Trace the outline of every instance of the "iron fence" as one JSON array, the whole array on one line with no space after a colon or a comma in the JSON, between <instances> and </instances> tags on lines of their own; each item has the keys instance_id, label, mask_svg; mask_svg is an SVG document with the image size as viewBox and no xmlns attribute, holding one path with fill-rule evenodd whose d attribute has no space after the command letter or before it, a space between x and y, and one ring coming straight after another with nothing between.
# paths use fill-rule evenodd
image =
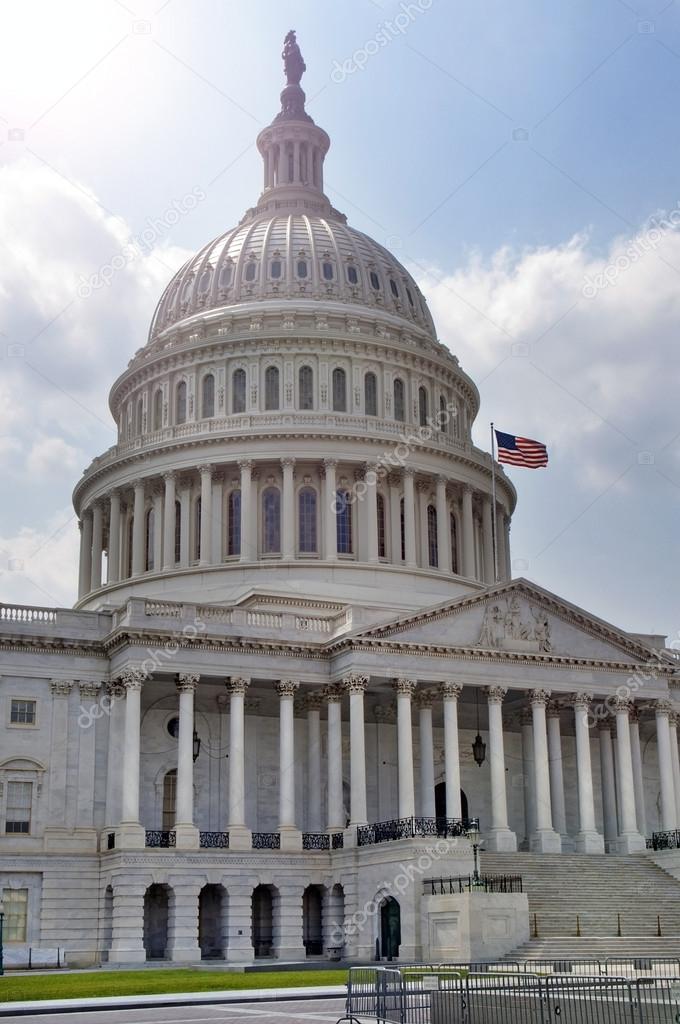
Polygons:
<instances>
[{"instance_id":1,"label":"iron fence","mask_svg":"<svg viewBox=\"0 0 680 1024\"><path fill-rule=\"evenodd\" d=\"M269 849L276 850L280 849L280 832L269 833L265 832L252 832L252 849Z\"/></svg>"},{"instance_id":2,"label":"iron fence","mask_svg":"<svg viewBox=\"0 0 680 1024\"><path fill-rule=\"evenodd\" d=\"M174 831L152 830L146 830L145 835L145 846L155 848L171 848L176 846L176 834Z\"/></svg>"},{"instance_id":3,"label":"iron fence","mask_svg":"<svg viewBox=\"0 0 680 1024\"><path fill-rule=\"evenodd\" d=\"M651 839L651 848L654 850L680 849L680 830L670 830L666 831L654 832Z\"/></svg>"},{"instance_id":4,"label":"iron fence","mask_svg":"<svg viewBox=\"0 0 680 1024\"><path fill-rule=\"evenodd\" d=\"M200 848L216 849L225 849L229 848L229 832L213 831L201 831L199 834L199 844Z\"/></svg>"},{"instance_id":5,"label":"iron fence","mask_svg":"<svg viewBox=\"0 0 680 1024\"><path fill-rule=\"evenodd\" d=\"M464 837L471 830L479 830L479 819L428 818L424 817L409 817L370 824L357 827L357 846L373 845L383 842L409 838L424 837L453 838Z\"/></svg>"},{"instance_id":6,"label":"iron fence","mask_svg":"<svg viewBox=\"0 0 680 1024\"><path fill-rule=\"evenodd\" d=\"M448 895L459 894L472 891L480 891L488 893L523 893L522 877L513 875L481 876L468 875L452 877L427 879L423 881L423 895Z\"/></svg>"},{"instance_id":7,"label":"iron fence","mask_svg":"<svg viewBox=\"0 0 680 1024\"><path fill-rule=\"evenodd\" d=\"M325 833L303 833L302 840L302 846L303 850L314 851L326 851L330 850L330 836Z\"/></svg>"}]
</instances>

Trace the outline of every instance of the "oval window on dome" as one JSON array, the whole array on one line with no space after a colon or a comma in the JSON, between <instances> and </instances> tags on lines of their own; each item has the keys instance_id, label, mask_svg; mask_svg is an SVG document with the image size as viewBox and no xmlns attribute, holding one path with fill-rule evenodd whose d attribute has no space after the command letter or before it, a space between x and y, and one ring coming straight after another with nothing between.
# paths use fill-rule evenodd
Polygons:
<instances>
[{"instance_id":1,"label":"oval window on dome","mask_svg":"<svg viewBox=\"0 0 680 1024\"><path fill-rule=\"evenodd\" d=\"M308 275L308 263L304 260L298 260L297 265L297 277L305 279Z\"/></svg>"},{"instance_id":2,"label":"oval window on dome","mask_svg":"<svg viewBox=\"0 0 680 1024\"><path fill-rule=\"evenodd\" d=\"M347 268L347 279L350 284L355 285L358 283L358 277L357 268L350 264Z\"/></svg>"},{"instance_id":3,"label":"oval window on dome","mask_svg":"<svg viewBox=\"0 0 680 1024\"><path fill-rule=\"evenodd\" d=\"M282 274L282 264L281 260L274 260L271 262L270 273L272 279L280 279Z\"/></svg>"},{"instance_id":4,"label":"oval window on dome","mask_svg":"<svg viewBox=\"0 0 680 1024\"><path fill-rule=\"evenodd\" d=\"M332 263L328 261L324 261L322 264L322 270L323 276L325 280L329 281L333 280L334 276L334 267Z\"/></svg>"},{"instance_id":5,"label":"oval window on dome","mask_svg":"<svg viewBox=\"0 0 680 1024\"><path fill-rule=\"evenodd\" d=\"M212 270L210 267L206 267L201 275L199 282L199 293L203 294L207 292L209 288L212 274Z\"/></svg>"},{"instance_id":6,"label":"oval window on dome","mask_svg":"<svg viewBox=\"0 0 680 1024\"><path fill-rule=\"evenodd\" d=\"M218 281L221 288L225 288L229 286L232 278L233 265L230 263L226 263L220 269Z\"/></svg>"},{"instance_id":7,"label":"oval window on dome","mask_svg":"<svg viewBox=\"0 0 680 1024\"><path fill-rule=\"evenodd\" d=\"M398 287L396 281L392 278L390 278L390 285L391 291L393 295L396 299L399 299L399 292Z\"/></svg>"},{"instance_id":8,"label":"oval window on dome","mask_svg":"<svg viewBox=\"0 0 680 1024\"><path fill-rule=\"evenodd\" d=\"M245 279L247 282L251 282L255 280L257 272L257 265L254 260L247 263L245 271Z\"/></svg>"},{"instance_id":9,"label":"oval window on dome","mask_svg":"<svg viewBox=\"0 0 680 1024\"><path fill-rule=\"evenodd\" d=\"M381 287L379 277L375 271L371 271L369 276L371 285L374 290L378 291Z\"/></svg>"},{"instance_id":10,"label":"oval window on dome","mask_svg":"<svg viewBox=\"0 0 680 1024\"><path fill-rule=\"evenodd\" d=\"M411 306L412 307L414 307L414 302L412 294L409 288L407 286L406 290L408 299Z\"/></svg>"},{"instance_id":11,"label":"oval window on dome","mask_svg":"<svg viewBox=\"0 0 680 1024\"><path fill-rule=\"evenodd\" d=\"M192 288L193 279L191 277L187 278L182 287L181 296L181 301L186 302L189 300Z\"/></svg>"}]
</instances>

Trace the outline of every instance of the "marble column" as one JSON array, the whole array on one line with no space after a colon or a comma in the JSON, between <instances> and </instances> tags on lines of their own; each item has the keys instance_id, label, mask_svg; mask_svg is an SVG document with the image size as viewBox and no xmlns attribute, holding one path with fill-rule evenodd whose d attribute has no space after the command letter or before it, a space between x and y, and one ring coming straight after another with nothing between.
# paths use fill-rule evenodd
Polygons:
<instances>
[{"instance_id":1,"label":"marble column","mask_svg":"<svg viewBox=\"0 0 680 1024\"><path fill-rule=\"evenodd\" d=\"M419 533L419 565L426 569L431 568L429 561L429 535L427 511L430 500L430 486L429 481L419 480L416 484L418 511Z\"/></svg>"},{"instance_id":2,"label":"marble column","mask_svg":"<svg viewBox=\"0 0 680 1024\"><path fill-rule=\"evenodd\" d=\"M673 774L676 811L676 822L680 825L680 766L677 729L678 717L676 713L672 712L669 716L669 729L671 748L671 757Z\"/></svg>"},{"instance_id":3,"label":"marble column","mask_svg":"<svg viewBox=\"0 0 680 1024\"><path fill-rule=\"evenodd\" d=\"M365 486L366 518L367 529L366 538L366 555L368 563L378 563L379 559L377 511L377 472L378 468L375 463L366 463L364 482Z\"/></svg>"},{"instance_id":4,"label":"marble column","mask_svg":"<svg viewBox=\"0 0 680 1024\"><path fill-rule=\"evenodd\" d=\"M249 460L239 460L240 476L241 508L241 516L240 533L241 541L240 562L247 562L256 560L257 552L256 534L253 528L256 520L256 511L252 507L252 476L253 462Z\"/></svg>"},{"instance_id":5,"label":"marble column","mask_svg":"<svg viewBox=\"0 0 680 1024\"><path fill-rule=\"evenodd\" d=\"M496 582L496 576L494 556L493 533L493 512L491 498L485 495L482 500L482 534L483 556L483 570L484 582L488 584L492 584Z\"/></svg>"},{"instance_id":6,"label":"marble column","mask_svg":"<svg viewBox=\"0 0 680 1024\"><path fill-rule=\"evenodd\" d=\"M603 825L605 849L609 854L617 852L618 832L616 798L616 785L611 731L612 725L610 718L598 721L601 783L603 810Z\"/></svg>"},{"instance_id":7,"label":"marble column","mask_svg":"<svg viewBox=\"0 0 680 1024\"><path fill-rule=\"evenodd\" d=\"M418 709L419 717L420 763L420 815L426 818L436 818L433 721L432 709L434 696L431 690L419 690L416 697L416 705Z\"/></svg>"},{"instance_id":8,"label":"marble column","mask_svg":"<svg viewBox=\"0 0 680 1024\"><path fill-rule=\"evenodd\" d=\"M179 494L180 506L180 556L179 563L180 567L184 568L188 567L190 560L190 524L191 502L191 488L185 477L181 482Z\"/></svg>"},{"instance_id":9,"label":"marble column","mask_svg":"<svg viewBox=\"0 0 680 1024\"><path fill-rule=\"evenodd\" d=\"M319 833L322 829L321 794L322 790L321 755L321 735L320 712L323 701L323 695L319 693L310 693L305 696L304 704L307 715L307 813L306 831L313 833Z\"/></svg>"},{"instance_id":10,"label":"marble column","mask_svg":"<svg viewBox=\"0 0 680 1024\"><path fill-rule=\"evenodd\" d=\"M120 579L120 548L121 516L121 498L119 490L115 488L110 495L109 527L108 534L107 583L117 583Z\"/></svg>"},{"instance_id":11,"label":"marble column","mask_svg":"<svg viewBox=\"0 0 680 1024\"><path fill-rule=\"evenodd\" d=\"M106 788L105 805L105 831L113 831L119 825L122 815L122 778L120 770L124 754L125 689L120 681L113 681L107 685L104 701L109 716L108 734Z\"/></svg>"},{"instance_id":12,"label":"marble column","mask_svg":"<svg viewBox=\"0 0 680 1024\"><path fill-rule=\"evenodd\" d=\"M554 829L561 835L563 850L569 842L567 834L563 763L561 737L560 706L551 701L547 708L548 753L549 759L551 803Z\"/></svg>"},{"instance_id":13,"label":"marble column","mask_svg":"<svg viewBox=\"0 0 680 1024\"><path fill-rule=\"evenodd\" d=\"M458 724L458 701L462 693L463 685L451 682L445 682L439 687L443 703L444 737L445 786L446 800L446 818L460 820L462 816Z\"/></svg>"},{"instance_id":14,"label":"marble column","mask_svg":"<svg viewBox=\"0 0 680 1024\"><path fill-rule=\"evenodd\" d=\"M96 501L93 506L93 528L92 547L91 570L90 589L93 591L101 587L102 579L103 528L103 506L100 501Z\"/></svg>"},{"instance_id":15,"label":"marble column","mask_svg":"<svg viewBox=\"0 0 680 1024\"><path fill-rule=\"evenodd\" d=\"M163 570L167 571L175 568L175 537L176 515L176 480L174 472L170 471L163 475L164 482L163 551Z\"/></svg>"},{"instance_id":16,"label":"marble column","mask_svg":"<svg viewBox=\"0 0 680 1024\"><path fill-rule=\"evenodd\" d=\"M163 518L163 490L158 484L154 484L152 491L153 514L152 561L153 570L157 572L161 572L162 562Z\"/></svg>"},{"instance_id":17,"label":"marble column","mask_svg":"<svg viewBox=\"0 0 680 1024\"><path fill-rule=\"evenodd\" d=\"M546 707L551 694L549 690L537 689L530 692L529 699L532 715L534 750L534 768L536 803L536 829L531 839L530 848L534 852L553 853L561 853L561 839L559 834L554 830L552 816L546 717Z\"/></svg>"},{"instance_id":18,"label":"marble column","mask_svg":"<svg viewBox=\"0 0 680 1024\"><path fill-rule=\"evenodd\" d=\"M578 791L579 829L575 842L575 851L585 853L604 853L604 840L596 831L590 743L589 709L593 694L579 691L573 698L576 746Z\"/></svg>"},{"instance_id":19,"label":"marble column","mask_svg":"<svg viewBox=\"0 0 680 1024\"><path fill-rule=\"evenodd\" d=\"M145 510L145 482L137 479L134 483L134 500L132 546L132 576L143 574L146 568L145 551L145 537L146 533Z\"/></svg>"},{"instance_id":20,"label":"marble column","mask_svg":"<svg viewBox=\"0 0 680 1024\"><path fill-rule=\"evenodd\" d=\"M295 747L294 724L294 698L299 686L299 680L280 680L275 686L279 699L279 829L282 850L290 850L301 849L301 833L296 826L295 793Z\"/></svg>"},{"instance_id":21,"label":"marble column","mask_svg":"<svg viewBox=\"0 0 680 1024\"><path fill-rule=\"evenodd\" d=\"M231 677L225 685L230 698L229 721L229 803L228 824L230 849L251 849L251 833L245 823L245 695L250 683L250 679L241 677Z\"/></svg>"},{"instance_id":22,"label":"marble column","mask_svg":"<svg viewBox=\"0 0 680 1024\"><path fill-rule=\"evenodd\" d=\"M401 527L401 511L400 506L401 498L400 493L401 479L398 474L392 473L388 477L389 489L390 519L390 559L393 564L398 564L402 562Z\"/></svg>"},{"instance_id":23,"label":"marble column","mask_svg":"<svg viewBox=\"0 0 680 1024\"><path fill-rule=\"evenodd\" d=\"M471 579L475 577L474 525L472 501L472 488L468 485L464 485L462 489L461 518L462 536L461 540L462 554L462 576Z\"/></svg>"},{"instance_id":24,"label":"marble column","mask_svg":"<svg viewBox=\"0 0 680 1024\"><path fill-rule=\"evenodd\" d=\"M83 597L89 592L91 584L92 562L93 515L91 507L83 511L80 523L80 551L79 574L79 598Z\"/></svg>"},{"instance_id":25,"label":"marble column","mask_svg":"<svg viewBox=\"0 0 680 1024\"><path fill-rule=\"evenodd\" d=\"M349 695L350 737L350 827L357 827L367 824L366 760L365 745L364 696L368 683L368 677L353 673L343 678L343 684Z\"/></svg>"},{"instance_id":26,"label":"marble column","mask_svg":"<svg viewBox=\"0 0 680 1024\"><path fill-rule=\"evenodd\" d=\"M530 708L523 708L519 715L520 728L522 740L522 772L525 830L525 845L528 850L531 841L531 837L536 829L536 814L535 781L533 731L533 720Z\"/></svg>"},{"instance_id":27,"label":"marble column","mask_svg":"<svg viewBox=\"0 0 680 1024\"><path fill-rule=\"evenodd\" d=\"M295 557L296 550L295 531L295 489L294 476L295 458L287 457L281 460L282 472L282 556L284 561L292 561Z\"/></svg>"},{"instance_id":28,"label":"marble column","mask_svg":"<svg viewBox=\"0 0 680 1024\"><path fill-rule=\"evenodd\" d=\"M124 848L143 848L145 844L144 830L140 823L140 742L142 681L138 674L133 670L122 673L121 682L125 689L124 756L119 768L122 775L122 818L118 834L121 840L116 845Z\"/></svg>"},{"instance_id":29,"label":"marble column","mask_svg":"<svg viewBox=\"0 0 680 1024\"><path fill-rule=\"evenodd\" d=\"M657 700L655 707L658 759L659 763L661 798L661 830L670 831L676 829L678 825L676 813L669 719L672 709L671 703L663 700Z\"/></svg>"},{"instance_id":30,"label":"marble column","mask_svg":"<svg viewBox=\"0 0 680 1024\"><path fill-rule=\"evenodd\" d=\"M621 795L620 816L620 827L618 849L620 853L630 853L646 850L645 838L641 836L637 829L632 758L631 751L629 714L630 702L626 700L617 700L615 705L616 713L616 766L619 776L619 787Z\"/></svg>"},{"instance_id":31,"label":"marble column","mask_svg":"<svg viewBox=\"0 0 680 1024\"><path fill-rule=\"evenodd\" d=\"M416 681L404 678L395 680L394 687L397 697L397 736L398 758L398 818L411 818L415 816L415 802L412 727L412 698L416 688Z\"/></svg>"},{"instance_id":32,"label":"marble column","mask_svg":"<svg viewBox=\"0 0 680 1024\"><path fill-rule=\"evenodd\" d=\"M403 471L404 528L406 564L410 567L415 567L417 563L416 534L415 521L415 492L414 481L415 471L407 466Z\"/></svg>"},{"instance_id":33,"label":"marble column","mask_svg":"<svg viewBox=\"0 0 680 1024\"><path fill-rule=\"evenodd\" d=\"M329 831L337 831L345 828L345 817L343 807L342 729L341 716L342 690L336 686L327 686L323 692L327 702L327 739L328 777L327 798L328 802L327 813L327 827Z\"/></svg>"},{"instance_id":34,"label":"marble column","mask_svg":"<svg viewBox=\"0 0 680 1024\"><path fill-rule=\"evenodd\" d=\"M208 464L201 464L199 468L201 484L201 506L199 548L199 565L204 566L212 564L212 480L213 466Z\"/></svg>"},{"instance_id":35,"label":"marble column","mask_svg":"<svg viewBox=\"0 0 680 1024\"><path fill-rule=\"evenodd\" d=\"M630 729L631 751L633 765L637 826L641 835L646 836L647 832L645 799L642 755L639 724L639 709L633 705L630 714Z\"/></svg>"},{"instance_id":36,"label":"marble column","mask_svg":"<svg viewBox=\"0 0 680 1024\"><path fill-rule=\"evenodd\" d=\"M487 688L489 726L489 750L491 793L491 826L488 834L487 849L498 852L503 851L517 851L516 835L509 829L508 822L502 710L502 704L507 690L499 686Z\"/></svg>"},{"instance_id":37,"label":"marble column","mask_svg":"<svg viewBox=\"0 0 680 1024\"><path fill-rule=\"evenodd\" d=\"M448 503L446 491L447 485L447 479L443 476L438 476L436 483L437 534L439 570L445 573L450 573L452 565L451 546L451 533L449 519Z\"/></svg>"},{"instance_id":38,"label":"marble column","mask_svg":"<svg viewBox=\"0 0 680 1024\"><path fill-rule=\"evenodd\" d=\"M337 493L336 475L337 459L324 459L325 485L324 512L324 556L327 561L337 561Z\"/></svg>"},{"instance_id":39,"label":"marble column","mask_svg":"<svg viewBox=\"0 0 680 1024\"><path fill-rule=\"evenodd\" d=\"M88 728L79 722L78 780L76 818L76 826L81 829L93 829L94 819L95 752L95 721L92 717ZM99 683L80 680L79 687L80 708L90 709L97 704L101 688Z\"/></svg>"},{"instance_id":40,"label":"marble column","mask_svg":"<svg viewBox=\"0 0 680 1024\"><path fill-rule=\"evenodd\" d=\"M51 729L49 762L50 768L48 781L49 791L49 828L66 829L67 805L67 754L69 749L68 708L69 697L73 686L73 681L59 680L51 680L50 687L52 698L50 720Z\"/></svg>"},{"instance_id":41,"label":"marble column","mask_svg":"<svg viewBox=\"0 0 680 1024\"><path fill-rule=\"evenodd\" d=\"M193 770L194 694L199 681L199 675L179 674L176 685L179 696L179 723L177 777L176 818L174 829L176 836L176 845L178 849L197 849L199 845L199 834L193 820L194 785Z\"/></svg>"}]
</instances>

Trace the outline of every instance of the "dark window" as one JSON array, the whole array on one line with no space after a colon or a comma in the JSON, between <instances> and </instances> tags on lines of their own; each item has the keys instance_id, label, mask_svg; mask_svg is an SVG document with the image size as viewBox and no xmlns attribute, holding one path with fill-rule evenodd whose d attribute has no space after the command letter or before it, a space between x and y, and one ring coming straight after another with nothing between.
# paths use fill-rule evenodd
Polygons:
<instances>
[{"instance_id":1,"label":"dark window","mask_svg":"<svg viewBox=\"0 0 680 1024\"><path fill-rule=\"evenodd\" d=\"M247 282L251 282L255 280L257 271L257 265L255 261L251 261L246 265L245 274L245 279Z\"/></svg>"},{"instance_id":2,"label":"dark window","mask_svg":"<svg viewBox=\"0 0 680 1024\"><path fill-rule=\"evenodd\" d=\"M308 266L306 260L299 260L297 263L297 276L300 278L306 278L308 274Z\"/></svg>"},{"instance_id":3,"label":"dark window","mask_svg":"<svg viewBox=\"0 0 680 1024\"><path fill-rule=\"evenodd\" d=\"M187 386L185 381L181 381L177 386L176 393L176 423L179 424L186 422L187 414Z\"/></svg>"},{"instance_id":4,"label":"dark window","mask_svg":"<svg viewBox=\"0 0 680 1024\"><path fill-rule=\"evenodd\" d=\"M269 366L265 372L265 410L275 410L279 409L279 369L275 366Z\"/></svg>"},{"instance_id":5,"label":"dark window","mask_svg":"<svg viewBox=\"0 0 680 1024\"><path fill-rule=\"evenodd\" d=\"M219 273L218 281L220 288L226 288L231 283L233 268L233 264L227 263L222 266Z\"/></svg>"},{"instance_id":6,"label":"dark window","mask_svg":"<svg viewBox=\"0 0 680 1024\"><path fill-rule=\"evenodd\" d=\"M16 699L11 699L10 720L11 724L26 725L33 725L36 721L36 701L32 700Z\"/></svg>"},{"instance_id":7,"label":"dark window","mask_svg":"<svg viewBox=\"0 0 680 1024\"><path fill-rule=\"evenodd\" d=\"M272 260L270 272L272 279L277 279L281 278L282 272L282 264L280 260Z\"/></svg>"},{"instance_id":8,"label":"dark window","mask_svg":"<svg viewBox=\"0 0 680 1024\"><path fill-rule=\"evenodd\" d=\"M280 491L274 487L269 487L264 490L262 497L263 541L263 553L280 553Z\"/></svg>"},{"instance_id":9,"label":"dark window","mask_svg":"<svg viewBox=\"0 0 680 1024\"><path fill-rule=\"evenodd\" d=\"M136 405L135 426L135 432L137 435L141 435L143 430L143 399L140 397L137 401Z\"/></svg>"},{"instance_id":10,"label":"dark window","mask_svg":"<svg viewBox=\"0 0 680 1024\"><path fill-rule=\"evenodd\" d=\"M240 490L232 490L229 495L228 499L227 518L227 553L231 556L241 554L241 494Z\"/></svg>"},{"instance_id":11,"label":"dark window","mask_svg":"<svg viewBox=\"0 0 680 1024\"><path fill-rule=\"evenodd\" d=\"M438 567L438 549L437 526L437 512L435 506L428 504L427 511L427 526L428 548L428 562L431 567Z\"/></svg>"},{"instance_id":12,"label":"dark window","mask_svg":"<svg viewBox=\"0 0 680 1024\"><path fill-rule=\"evenodd\" d=\"M148 572L154 569L154 542L155 520L154 509L148 509L146 516L146 568Z\"/></svg>"},{"instance_id":13,"label":"dark window","mask_svg":"<svg viewBox=\"0 0 680 1024\"><path fill-rule=\"evenodd\" d=\"M333 369L332 380L332 401L333 411L344 412L347 410L346 372L340 368Z\"/></svg>"},{"instance_id":14,"label":"dark window","mask_svg":"<svg viewBox=\"0 0 680 1024\"><path fill-rule=\"evenodd\" d=\"M31 826L32 794L33 787L31 782L15 782L9 781L7 785L7 797L5 823L5 834L30 834Z\"/></svg>"},{"instance_id":15,"label":"dark window","mask_svg":"<svg viewBox=\"0 0 680 1024\"><path fill-rule=\"evenodd\" d=\"M314 406L313 377L313 371L311 367L306 365L299 368L299 408L302 410L312 410Z\"/></svg>"},{"instance_id":16,"label":"dark window","mask_svg":"<svg viewBox=\"0 0 680 1024\"><path fill-rule=\"evenodd\" d=\"M365 415L377 416L377 380L376 375L372 372L367 372L364 378L364 393Z\"/></svg>"},{"instance_id":17,"label":"dark window","mask_svg":"<svg viewBox=\"0 0 680 1024\"><path fill-rule=\"evenodd\" d=\"M202 412L203 418L210 418L214 416L215 412L214 402L215 398L215 379L212 374L208 374L203 378L202 385Z\"/></svg>"},{"instance_id":18,"label":"dark window","mask_svg":"<svg viewBox=\"0 0 680 1024\"><path fill-rule=\"evenodd\" d=\"M458 554L457 531L457 524L455 516L452 512L450 515L450 528L451 548L452 572L458 574Z\"/></svg>"},{"instance_id":19,"label":"dark window","mask_svg":"<svg viewBox=\"0 0 680 1024\"><path fill-rule=\"evenodd\" d=\"M358 283L358 274L357 269L352 265L347 266L347 279L350 284L355 285Z\"/></svg>"},{"instance_id":20,"label":"dark window","mask_svg":"<svg viewBox=\"0 0 680 1024\"><path fill-rule=\"evenodd\" d=\"M399 378L395 378L393 385L394 413L394 418L401 422L405 421L405 390L403 380Z\"/></svg>"},{"instance_id":21,"label":"dark window","mask_svg":"<svg viewBox=\"0 0 680 1024\"><path fill-rule=\"evenodd\" d=\"M174 546L174 560L176 564L180 562L181 546L181 504L179 500L175 500L175 523Z\"/></svg>"},{"instance_id":22,"label":"dark window","mask_svg":"<svg viewBox=\"0 0 680 1024\"><path fill-rule=\"evenodd\" d=\"M246 406L246 374L244 369L236 369L233 374L232 379L232 413L238 413L245 412Z\"/></svg>"},{"instance_id":23,"label":"dark window","mask_svg":"<svg viewBox=\"0 0 680 1024\"><path fill-rule=\"evenodd\" d=\"M378 494L376 499L377 517L378 556L382 558L386 557L385 524L385 501L383 495Z\"/></svg>"},{"instance_id":24,"label":"dark window","mask_svg":"<svg viewBox=\"0 0 680 1024\"><path fill-rule=\"evenodd\" d=\"M369 276L371 285L373 289L377 291L380 290L381 285L380 284L380 279L375 271L371 271Z\"/></svg>"},{"instance_id":25,"label":"dark window","mask_svg":"<svg viewBox=\"0 0 680 1024\"><path fill-rule=\"evenodd\" d=\"M401 550L401 560L405 561L406 556L405 547L405 505L403 497L400 501L400 528Z\"/></svg>"},{"instance_id":26,"label":"dark window","mask_svg":"<svg viewBox=\"0 0 680 1024\"><path fill-rule=\"evenodd\" d=\"M336 520L337 542L337 550L339 554L352 554L353 549L352 534L352 509L350 492L345 490L338 490L336 493Z\"/></svg>"},{"instance_id":27,"label":"dark window","mask_svg":"<svg viewBox=\"0 0 680 1024\"><path fill-rule=\"evenodd\" d=\"M161 429L162 425L162 391L159 389L155 391L153 401L153 430L156 431Z\"/></svg>"},{"instance_id":28,"label":"dark window","mask_svg":"<svg viewBox=\"0 0 680 1024\"><path fill-rule=\"evenodd\" d=\"M328 281L333 280L334 276L334 267L332 263L325 260L322 264L322 268L323 278Z\"/></svg>"},{"instance_id":29,"label":"dark window","mask_svg":"<svg viewBox=\"0 0 680 1024\"><path fill-rule=\"evenodd\" d=\"M194 560L198 561L200 557L201 517L202 513L201 502L201 498L197 497L195 504L194 531Z\"/></svg>"},{"instance_id":30,"label":"dark window","mask_svg":"<svg viewBox=\"0 0 680 1024\"><path fill-rule=\"evenodd\" d=\"M390 285L391 291L393 295L396 299L399 299L399 292L398 287L396 281L392 278L390 278Z\"/></svg>"},{"instance_id":31,"label":"dark window","mask_svg":"<svg viewBox=\"0 0 680 1024\"><path fill-rule=\"evenodd\" d=\"M300 490L298 499L299 507L299 553L317 553L317 496L314 488L306 487Z\"/></svg>"},{"instance_id":32,"label":"dark window","mask_svg":"<svg viewBox=\"0 0 680 1024\"><path fill-rule=\"evenodd\" d=\"M207 266L201 275L198 288L199 294L203 294L207 292L209 288L212 274L212 269Z\"/></svg>"},{"instance_id":33,"label":"dark window","mask_svg":"<svg viewBox=\"0 0 680 1024\"><path fill-rule=\"evenodd\" d=\"M426 426L428 417L428 396L425 387L421 386L418 392L419 414L419 424L422 426Z\"/></svg>"},{"instance_id":34,"label":"dark window","mask_svg":"<svg viewBox=\"0 0 680 1024\"><path fill-rule=\"evenodd\" d=\"M443 433L448 433L448 424L447 403L445 395L440 395L440 406L439 411L440 415L439 428Z\"/></svg>"}]
</instances>

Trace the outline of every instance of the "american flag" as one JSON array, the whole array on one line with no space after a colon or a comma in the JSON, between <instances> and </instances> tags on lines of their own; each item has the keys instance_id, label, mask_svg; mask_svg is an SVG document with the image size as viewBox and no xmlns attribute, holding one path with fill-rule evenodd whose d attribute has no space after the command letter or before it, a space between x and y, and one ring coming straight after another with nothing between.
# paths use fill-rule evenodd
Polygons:
<instances>
[{"instance_id":1,"label":"american flag","mask_svg":"<svg viewBox=\"0 0 680 1024\"><path fill-rule=\"evenodd\" d=\"M529 468L541 468L548 465L548 455L546 446L540 442L495 430L498 462Z\"/></svg>"}]
</instances>

